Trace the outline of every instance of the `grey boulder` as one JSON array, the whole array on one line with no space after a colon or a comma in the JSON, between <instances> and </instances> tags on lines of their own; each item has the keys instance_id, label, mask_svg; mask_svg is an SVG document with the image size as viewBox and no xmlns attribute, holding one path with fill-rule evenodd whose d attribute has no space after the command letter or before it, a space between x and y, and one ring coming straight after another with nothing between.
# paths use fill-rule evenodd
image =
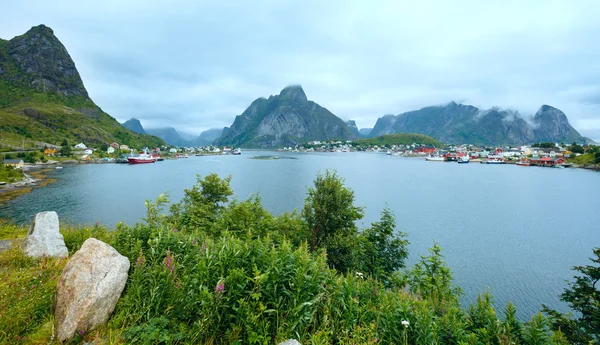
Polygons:
<instances>
[{"instance_id":1,"label":"grey boulder","mask_svg":"<svg viewBox=\"0 0 600 345\"><path fill-rule=\"evenodd\" d=\"M283 342L278 344L279 345L301 345L301 343L294 339L289 339Z\"/></svg>"},{"instance_id":2,"label":"grey boulder","mask_svg":"<svg viewBox=\"0 0 600 345\"><path fill-rule=\"evenodd\" d=\"M66 265L57 283L54 312L58 339L61 343L70 339L77 333L82 331L86 333L107 322L110 315L114 310L127 281L130 264L129 259L121 255L112 246L93 238L88 238L81 247L70 259Z\"/></svg>"},{"instance_id":3,"label":"grey boulder","mask_svg":"<svg viewBox=\"0 0 600 345\"><path fill-rule=\"evenodd\" d=\"M59 230L59 221L57 213L53 211L37 213L34 219L34 221L22 245L22 249L27 256L37 258L45 256L56 257L68 257L68 250L66 246L62 235Z\"/></svg>"}]
</instances>

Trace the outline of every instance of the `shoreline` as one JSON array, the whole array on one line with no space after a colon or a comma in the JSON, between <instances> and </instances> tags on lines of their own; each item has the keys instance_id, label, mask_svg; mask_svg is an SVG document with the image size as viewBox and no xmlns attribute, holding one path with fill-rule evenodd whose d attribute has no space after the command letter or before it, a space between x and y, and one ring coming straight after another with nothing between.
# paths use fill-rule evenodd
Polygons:
<instances>
[{"instance_id":1,"label":"shoreline","mask_svg":"<svg viewBox=\"0 0 600 345\"><path fill-rule=\"evenodd\" d=\"M4 203L14 199L24 194L30 193L33 189L46 186L51 183L56 182L57 179L47 177L47 173L51 171L51 168L39 165L28 166L24 173L24 180L7 184L0 187L0 203Z\"/></svg>"}]
</instances>

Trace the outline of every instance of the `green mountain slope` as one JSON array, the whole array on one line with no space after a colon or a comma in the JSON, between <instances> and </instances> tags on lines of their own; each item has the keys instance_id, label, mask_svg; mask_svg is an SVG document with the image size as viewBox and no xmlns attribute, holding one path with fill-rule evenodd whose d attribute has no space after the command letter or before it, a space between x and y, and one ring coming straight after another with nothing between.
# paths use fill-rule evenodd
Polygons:
<instances>
[{"instance_id":1,"label":"green mountain slope","mask_svg":"<svg viewBox=\"0 0 600 345\"><path fill-rule=\"evenodd\" d=\"M431 137L425 135L412 133L399 133L397 134L382 135L380 136L371 138L367 138L354 141L355 144L362 145L376 145L380 146L399 145L409 145L413 144L426 145L433 146L438 148L444 146L439 141Z\"/></svg>"},{"instance_id":2,"label":"green mountain slope","mask_svg":"<svg viewBox=\"0 0 600 345\"><path fill-rule=\"evenodd\" d=\"M73 142L83 142L89 145L99 145L105 143L117 142L135 147L165 145L161 139L146 135L139 135L125 128L95 104L89 97L73 61L65 48L50 28L42 25L31 28L27 33L9 40L0 40L0 128L2 139L1 144L26 141L32 142L37 141L59 145L65 138Z\"/></svg>"},{"instance_id":3,"label":"green mountain slope","mask_svg":"<svg viewBox=\"0 0 600 345\"><path fill-rule=\"evenodd\" d=\"M297 85L284 88L279 95L271 96L267 99L263 98L256 99L241 115L237 116L233 124L220 138L216 140L215 144L248 147L276 147L300 144L311 140L356 139L357 135L353 134L345 122L326 109L313 102L308 100L301 86Z\"/></svg>"}]
</instances>

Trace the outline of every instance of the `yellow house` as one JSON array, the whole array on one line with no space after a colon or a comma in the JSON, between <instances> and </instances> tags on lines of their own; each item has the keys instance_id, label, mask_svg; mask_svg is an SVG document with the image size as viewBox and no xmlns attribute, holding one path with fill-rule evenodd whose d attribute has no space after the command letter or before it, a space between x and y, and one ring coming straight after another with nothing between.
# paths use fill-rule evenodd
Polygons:
<instances>
[{"instance_id":1,"label":"yellow house","mask_svg":"<svg viewBox=\"0 0 600 345\"><path fill-rule=\"evenodd\" d=\"M8 166L12 167L16 169L22 169L24 166L24 161L21 159L5 159L4 163L8 168Z\"/></svg>"},{"instance_id":2,"label":"yellow house","mask_svg":"<svg viewBox=\"0 0 600 345\"><path fill-rule=\"evenodd\" d=\"M47 148L45 149L44 150L44 155L49 156L54 156L57 152L56 148Z\"/></svg>"}]
</instances>

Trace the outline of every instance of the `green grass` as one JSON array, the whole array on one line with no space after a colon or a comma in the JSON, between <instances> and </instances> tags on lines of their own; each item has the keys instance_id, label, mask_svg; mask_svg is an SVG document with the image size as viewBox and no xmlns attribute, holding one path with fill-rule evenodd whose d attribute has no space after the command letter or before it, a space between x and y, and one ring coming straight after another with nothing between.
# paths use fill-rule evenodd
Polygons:
<instances>
[{"instance_id":1,"label":"green grass","mask_svg":"<svg viewBox=\"0 0 600 345\"><path fill-rule=\"evenodd\" d=\"M354 141L354 144L372 146L376 145L380 146L403 145L409 145L413 144L427 145L437 147L441 147L444 145L432 137L420 134L408 133L398 133L396 134L384 135L372 138L361 139Z\"/></svg>"},{"instance_id":2,"label":"green grass","mask_svg":"<svg viewBox=\"0 0 600 345\"><path fill-rule=\"evenodd\" d=\"M577 164L586 165L590 165L597 164L596 162L595 155L591 153L586 153L588 154L583 154L579 156L569 159L569 161L574 163Z\"/></svg>"}]
</instances>

